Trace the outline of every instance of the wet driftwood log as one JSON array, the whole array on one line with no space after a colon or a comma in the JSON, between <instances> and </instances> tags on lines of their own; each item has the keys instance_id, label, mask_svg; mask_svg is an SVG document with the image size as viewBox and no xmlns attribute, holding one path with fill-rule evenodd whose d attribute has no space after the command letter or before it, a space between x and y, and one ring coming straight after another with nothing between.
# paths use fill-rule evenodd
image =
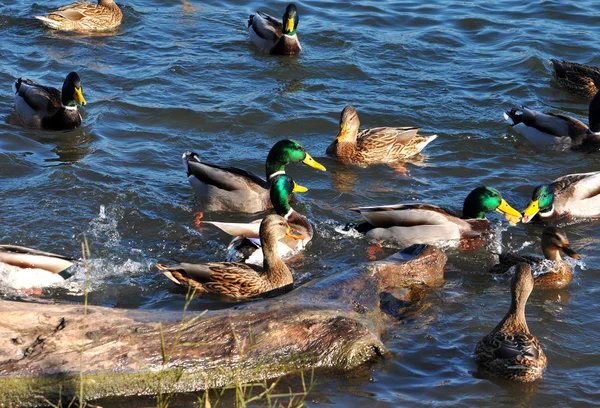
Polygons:
<instances>
[{"instance_id":1,"label":"wet driftwood log","mask_svg":"<svg viewBox=\"0 0 600 408\"><path fill-rule=\"evenodd\" d=\"M240 381L253 381L318 367L326 367L345 370L357 367L387 352L379 337L388 315L414 299L417 288L442 280L446 256L434 247L421 246L410 248L383 261L373 263L309 283L279 297L236 305L230 309L207 312L182 328L180 323L181 313L168 313L89 307L84 321L83 306L35 304L0 300L0 406L32 406L44 401L33 396L40 395L52 401L61 391L63 401L78 392L81 366L86 397L92 399L108 396L121 396L157 393L159 386L162 392L187 392L228 385ZM173 344L178 344L164 365L161 350L161 329L168 349ZM384 304L391 307L386 313L381 312ZM190 319L199 314L189 312L186 317Z\"/></svg>"}]
</instances>

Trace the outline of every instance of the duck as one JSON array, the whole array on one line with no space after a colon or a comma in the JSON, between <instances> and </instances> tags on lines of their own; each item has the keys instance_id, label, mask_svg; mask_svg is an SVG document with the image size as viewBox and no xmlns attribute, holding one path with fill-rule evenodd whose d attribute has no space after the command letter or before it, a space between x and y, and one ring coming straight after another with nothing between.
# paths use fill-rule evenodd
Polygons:
<instances>
[{"instance_id":1,"label":"duck","mask_svg":"<svg viewBox=\"0 0 600 408\"><path fill-rule=\"evenodd\" d=\"M386 206L358 207L349 209L360 214L368 221L358 225L355 229L371 238L386 241L393 241L405 246L416 244L437 244L442 243L451 244L469 240L480 239L489 232L489 222L486 218L486 213L494 211L502 213L513 226L519 221L521 214L507 203L496 189L485 186L480 186L471 191L464 200L462 218L452 215L449 211L434 205L426 204L401 204Z\"/></svg>"},{"instance_id":2,"label":"duck","mask_svg":"<svg viewBox=\"0 0 600 408\"><path fill-rule=\"evenodd\" d=\"M294 232L298 233L305 238L301 240L289 238L284 238L278 241L278 252L282 259L305 249L308 244L312 239L314 232L313 227L306 217L292 208L289 202L289 196L296 192L306 192L308 189L295 183L291 177L285 174L281 174L272 179L270 190L270 196L275 212L286 220ZM259 238L259 225L262 219L258 219L249 223L237 223L206 221L208 223L235 237L229 246L234 259L242 259L247 263L260 265L263 261L263 255Z\"/></svg>"},{"instance_id":3,"label":"duck","mask_svg":"<svg viewBox=\"0 0 600 408\"><path fill-rule=\"evenodd\" d=\"M82 118L77 106L86 104L79 75L75 72L70 72L65 79L61 91L55 88L36 84L30 80L19 78L14 85L16 90L14 100L15 111L21 122L25 127L53 130L70 130L80 126Z\"/></svg>"},{"instance_id":4,"label":"duck","mask_svg":"<svg viewBox=\"0 0 600 408\"><path fill-rule=\"evenodd\" d=\"M566 115L547 112L545 113L529 109L523 106L519 108L515 107L504 113L504 117L516 133L520 134L536 147L559 149L568 149L589 152L598 151L600 147L600 93L597 93L589 104L589 126L577 119Z\"/></svg>"},{"instance_id":5,"label":"duck","mask_svg":"<svg viewBox=\"0 0 600 408\"><path fill-rule=\"evenodd\" d=\"M291 55L299 53L302 49L297 36L297 30L299 19L297 8L295 4L291 3L287 5L282 21L278 19L258 10L255 14L249 16L248 22L249 36L252 43L262 51L275 55Z\"/></svg>"},{"instance_id":6,"label":"duck","mask_svg":"<svg viewBox=\"0 0 600 408\"><path fill-rule=\"evenodd\" d=\"M523 212L522 223L528 223L532 221L544 221L571 220L575 218L594 218L600 216L600 171L594 172L571 174L560 177L549 184L540 185L535 188L528 206Z\"/></svg>"},{"instance_id":7,"label":"duck","mask_svg":"<svg viewBox=\"0 0 600 408\"><path fill-rule=\"evenodd\" d=\"M600 89L600 68L588 65L563 60L551 59L548 62L552 70L553 77L562 88L569 92L587 99L591 99L597 94Z\"/></svg>"},{"instance_id":8,"label":"duck","mask_svg":"<svg viewBox=\"0 0 600 408\"><path fill-rule=\"evenodd\" d=\"M290 163L301 162L317 170L326 171L325 167L316 161L312 157L299 142L288 139L277 142L270 150L266 160L266 181L252 172L233 167L225 167L201 161L198 154L188 151L183 154L182 159L187 172L188 179L197 197L205 211L223 211L245 213L256 213L271 209L272 205L269 194L270 180L277 175L285 174L285 166Z\"/></svg>"},{"instance_id":9,"label":"duck","mask_svg":"<svg viewBox=\"0 0 600 408\"><path fill-rule=\"evenodd\" d=\"M83 33L92 32L111 31L118 27L121 23L122 19L122 12L113 0L98 0L97 4L86 2L77 2L61 7L45 16L34 16L48 27L56 30L81 32Z\"/></svg>"},{"instance_id":10,"label":"duck","mask_svg":"<svg viewBox=\"0 0 600 408\"><path fill-rule=\"evenodd\" d=\"M517 264L523 262L529 264L532 268L534 275L534 287L542 289L559 289L564 287L572 281L572 270L568 263L561 258L560 252L574 259L580 259L580 255L575 252L570 246L569 241L564 231L558 228L552 226L544 227L541 240L541 246L544 258L533 256L514 254L516 253L502 253L499 257L499 263L492 268L492 273L506 273Z\"/></svg>"},{"instance_id":11,"label":"duck","mask_svg":"<svg viewBox=\"0 0 600 408\"><path fill-rule=\"evenodd\" d=\"M326 153L344 164L354 164L391 163L407 159L418 154L430 143L437 138L437 135L424 136L417 134L421 127L382 127L359 130L360 122L356 108L347 105L342 111L339 124L339 132L334 141L326 148Z\"/></svg>"},{"instance_id":12,"label":"duck","mask_svg":"<svg viewBox=\"0 0 600 408\"><path fill-rule=\"evenodd\" d=\"M179 285L193 289L197 294L212 293L236 299L250 298L293 284L293 277L289 269L281 259L277 249L277 241L285 237L301 240L304 236L292 234L290 226L283 217L276 214L269 214L262 221L260 225L260 238L263 245L264 260L262 268L258 266L233 262L216 262L204 264L181 263L173 266L168 266L158 263L157 267L171 280Z\"/></svg>"},{"instance_id":13,"label":"duck","mask_svg":"<svg viewBox=\"0 0 600 408\"><path fill-rule=\"evenodd\" d=\"M496 377L512 381L525 382L532 382L540 378L547 364L547 359L537 338L529 330L525 316L525 309L526 303L534 287L534 279L531 267L525 263L519 263L516 267L516 271L511 280L511 293L512 299L510 307L506 315L500 322L489 334L479 341L475 349L475 360L481 372Z\"/></svg>"},{"instance_id":14,"label":"duck","mask_svg":"<svg viewBox=\"0 0 600 408\"><path fill-rule=\"evenodd\" d=\"M16 245L0 244L0 273L1 279L9 288L20 290L46 287L63 281L69 278L74 274L69 270L74 264L74 259L65 256Z\"/></svg>"}]
</instances>

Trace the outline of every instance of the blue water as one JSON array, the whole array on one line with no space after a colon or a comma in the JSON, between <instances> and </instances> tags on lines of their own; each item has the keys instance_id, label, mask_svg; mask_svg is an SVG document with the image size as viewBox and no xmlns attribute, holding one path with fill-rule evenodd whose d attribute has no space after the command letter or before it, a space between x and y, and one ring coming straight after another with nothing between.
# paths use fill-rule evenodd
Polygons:
<instances>
[{"instance_id":1,"label":"blue water","mask_svg":"<svg viewBox=\"0 0 600 408\"><path fill-rule=\"evenodd\" d=\"M57 0L34 3L18 0L0 4L0 172L1 176L0 241L78 256L84 236L91 246L93 283L89 300L94 304L129 308L181 310L183 298L153 265L175 259L210 261L226 257L227 236L208 227L195 227L194 213L201 211L185 176L179 156L190 148L207 161L242 167L262 175L267 151L280 138L296 138L329 171L325 174L300 165L289 166L288 173L309 190L295 207L314 222L318 234L301 262L294 263L296 277L302 282L338 272L367 260L368 240L340 235L335 227L358 219L347 207L420 201L460 210L468 191L483 184L497 188L514 207L524 209L534 186L570 173L600 170L600 155L536 150L511 131L501 114L515 104L570 114L587 122L587 101L561 91L551 78L546 60L553 57L600 66L597 50L600 13L595 2L518 2L394 1L340 3L332 1L297 2L300 15L299 37L305 51L297 57L278 58L258 53L248 43L245 20L257 8L278 16L284 10L284 2L166 2L145 0L123 3L124 22L117 34L89 36L54 32L44 28L32 17L65 3ZM526 310L530 329L539 337L549 361L544 377L533 388L475 379L472 351L478 339L492 329L509 307L508 283L495 281L485 273L493 261L486 250L467 253L450 250L446 281L427 292L417 315L392 326L382 337L393 355L371 368L368 375L319 380L313 400L341 406L558 406L596 405L600 394L597 303L600 235L594 222L565 226L573 248L583 254L572 284L563 290L533 293ZM424 133L440 135L418 160L405 164L405 169L381 165L364 168L342 166L323 155L336 134L340 112L347 103L357 107L363 127L421 125ZM83 127L71 132L49 132L26 129L14 121L12 84L18 76L59 87L67 73L74 70L82 77L86 102ZM501 248L539 254L540 227L502 224ZM44 298L81 302L85 274L81 270L69 284L45 291ZM211 300L198 299L192 306L195 311L228 306ZM205 214L205 219L226 220L225 214ZM20 296L3 287L2 292L12 298ZM254 217L236 216L239 221Z\"/></svg>"}]
</instances>

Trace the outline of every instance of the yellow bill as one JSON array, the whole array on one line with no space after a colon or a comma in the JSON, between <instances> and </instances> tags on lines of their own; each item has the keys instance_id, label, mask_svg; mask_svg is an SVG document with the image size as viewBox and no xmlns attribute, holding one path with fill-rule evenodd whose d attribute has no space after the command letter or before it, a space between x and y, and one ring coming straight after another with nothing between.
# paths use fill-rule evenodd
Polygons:
<instances>
[{"instance_id":1,"label":"yellow bill","mask_svg":"<svg viewBox=\"0 0 600 408\"><path fill-rule=\"evenodd\" d=\"M294 186L292 191L295 193L303 193L309 190L306 187L302 186L299 185L294 182Z\"/></svg>"},{"instance_id":2,"label":"yellow bill","mask_svg":"<svg viewBox=\"0 0 600 408\"><path fill-rule=\"evenodd\" d=\"M75 87L74 94L73 96L76 102L80 105L86 105L86 102L83 96L82 88Z\"/></svg>"},{"instance_id":3,"label":"yellow bill","mask_svg":"<svg viewBox=\"0 0 600 408\"><path fill-rule=\"evenodd\" d=\"M322 165L316 161L307 153L306 152L306 156L301 162L309 166L318 170L325 171L326 171L326 168Z\"/></svg>"},{"instance_id":4,"label":"yellow bill","mask_svg":"<svg viewBox=\"0 0 600 408\"><path fill-rule=\"evenodd\" d=\"M515 226L521 219L521 213L512 207L502 198L500 205L496 209L497 212L503 214L508 221L510 225Z\"/></svg>"},{"instance_id":5,"label":"yellow bill","mask_svg":"<svg viewBox=\"0 0 600 408\"><path fill-rule=\"evenodd\" d=\"M539 211L540 210L539 205L539 201L537 200L532 200L529 205L523 212L523 223L527 223L531 221L531 220Z\"/></svg>"},{"instance_id":6,"label":"yellow bill","mask_svg":"<svg viewBox=\"0 0 600 408\"><path fill-rule=\"evenodd\" d=\"M288 18L287 21L287 32L292 32L294 29L294 19L292 18Z\"/></svg>"},{"instance_id":7,"label":"yellow bill","mask_svg":"<svg viewBox=\"0 0 600 408\"><path fill-rule=\"evenodd\" d=\"M286 237L298 240L304 240L306 237L304 235L300 234L293 234L291 233L291 229L288 225L288 229L286 235L285 233L285 237Z\"/></svg>"}]
</instances>

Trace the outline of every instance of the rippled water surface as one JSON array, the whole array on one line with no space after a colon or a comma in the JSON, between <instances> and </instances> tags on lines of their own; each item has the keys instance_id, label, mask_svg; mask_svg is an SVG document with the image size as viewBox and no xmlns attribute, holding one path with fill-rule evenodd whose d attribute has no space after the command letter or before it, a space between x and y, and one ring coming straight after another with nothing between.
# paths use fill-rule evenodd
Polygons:
<instances>
[{"instance_id":1,"label":"rippled water surface","mask_svg":"<svg viewBox=\"0 0 600 408\"><path fill-rule=\"evenodd\" d=\"M0 4L0 91L0 172L1 176L0 240L77 256L84 236L88 239L93 256L91 302L99 305L146 309L181 310L184 298L153 266L155 262L182 259L204 261L224 259L228 237L209 227L195 227L194 214L200 210L179 159L183 151L191 148L208 161L237 166L262 174L267 150L281 138L295 138L329 170L325 174L301 165L289 165L288 172L309 190L294 206L314 222L318 234L302 259L293 264L300 283L334 273L368 260L366 239L339 235L335 227L358 219L347 207L422 200L460 211L464 197L473 187L484 184L498 188L510 203L522 210L534 186L568 173L600 170L599 155L536 150L512 133L501 113L515 103L569 114L587 121L587 102L559 90L548 73L547 58L558 58L600 65L597 47L600 34L598 4L590 0L518 2L320 1L297 1L300 15L299 36L305 50L300 56L280 58L258 53L248 43L245 20L257 8L280 16L286 4L277 2L165 1L141 0L123 3L124 23L115 35L84 36L54 32L42 27L32 16L62 5L62 1L31 2L18 0ZM498 322L509 306L508 284L484 274L494 260L487 250L460 253L451 249L445 282L429 291L416 315L395 324L383 337L393 355L354 378L318 379L314 401L343 406L586 406L600 401L598 293L600 289L600 232L594 222L566 225L572 247L583 254L572 284L560 291L535 291L528 302L527 316L531 330L540 338L549 362L543 379L531 387L475 379L472 352L477 341ZM347 104L357 107L363 126L423 125L423 133L440 135L418 160L399 166L345 167L323 156L336 134L340 110ZM70 132L48 132L24 129L14 120L12 83L20 76L59 87L72 69L81 75L86 99L83 128ZM539 252L540 227L502 224L502 247L532 253ZM46 298L81 302L84 276L82 269L68 284L44 292ZM201 298L191 305L196 310L228 306ZM226 214L206 214L204 219L227 220ZM6 297L20 296L4 288Z\"/></svg>"}]
</instances>

